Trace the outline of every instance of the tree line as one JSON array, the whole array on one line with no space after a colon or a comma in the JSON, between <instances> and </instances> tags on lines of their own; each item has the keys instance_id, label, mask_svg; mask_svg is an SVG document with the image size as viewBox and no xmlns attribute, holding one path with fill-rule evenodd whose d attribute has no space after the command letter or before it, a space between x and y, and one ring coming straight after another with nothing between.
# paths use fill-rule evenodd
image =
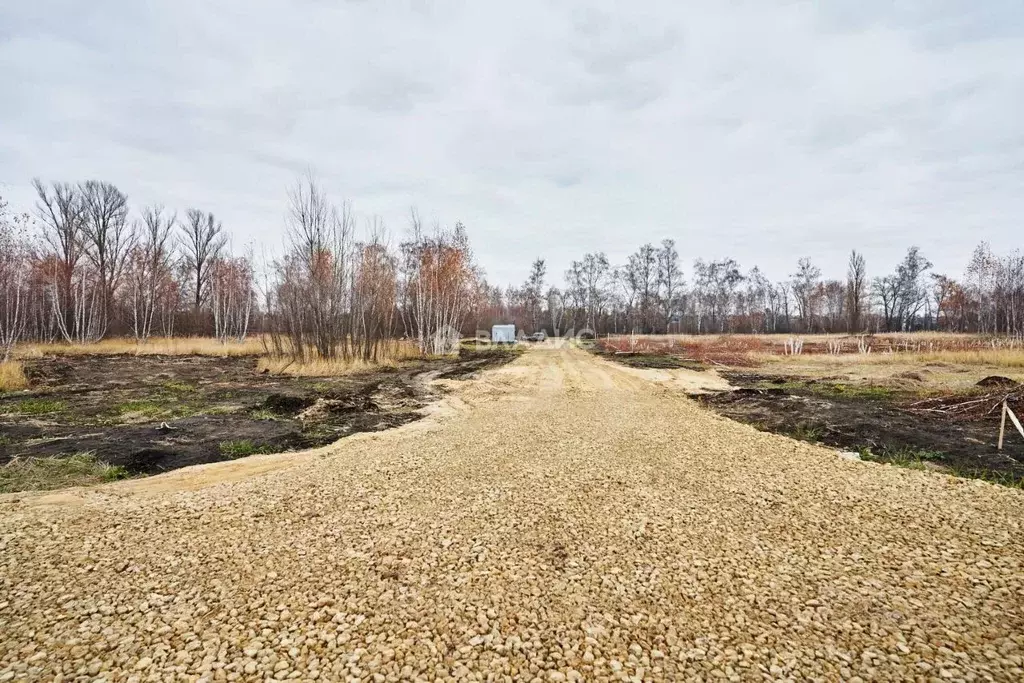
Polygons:
<instances>
[{"instance_id":1,"label":"tree line","mask_svg":"<svg viewBox=\"0 0 1024 683\"><path fill-rule=\"evenodd\" d=\"M465 225L427 227L413 210L404 239L394 242L380 220L372 217L359 227L350 203L334 201L312 175L299 178L288 191L283 256L257 264L252 247L237 251L218 217L196 206L179 213L158 204L132 208L124 191L106 181L33 183L37 200L30 212L14 213L0 197L0 359L6 359L16 341L89 343L113 336L129 336L143 343L152 336L211 335L225 343L258 332L269 351L302 362L315 358L378 360L391 354L396 339L411 339L423 354L452 350L460 337L509 321L528 332L544 330L551 334L587 329L596 333L850 333L929 330L1024 336L1024 255L1019 251L1000 255L980 243L960 277L937 273L920 249L912 246L892 269L872 277L862 254L852 251L845 276L826 278L810 258L799 258L791 276L773 282L757 266L744 271L734 259L694 260L687 274L674 240L642 245L622 263L613 265L603 252L589 253L571 263L559 284L548 283L545 259L536 259L522 286L491 286L476 263Z\"/></svg>"},{"instance_id":2,"label":"tree line","mask_svg":"<svg viewBox=\"0 0 1024 683\"><path fill-rule=\"evenodd\" d=\"M301 362L316 358L378 360L388 355L396 338L413 339L423 354L449 351L456 343L483 286L482 272L474 263L466 228L459 222L451 230L436 224L428 229L414 211L408 238L393 245L379 219L371 219L359 230L350 204L334 202L313 176L305 176L288 191L284 256L257 265L253 249L236 250L221 222L212 212L190 207L181 214L160 205L131 208L127 195L112 183L100 181L33 183L37 199L31 212L15 213L0 197L0 360L6 360L17 341L87 344L111 337L132 337L143 344L152 336L213 336L225 343L259 332L268 350Z\"/></svg>"},{"instance_id":3,"label":"tree line","mask_svg":"<svg viewBox=\"0 0 1024 683\"><path fill-rule=\"evenodd\" d=\"M588 253L565 270L561 287L546 283L546 260L536 259L523 285L489 289L485 318L515 323L526 331L545 329L550 335L584 328L597 334L618 333L845 333L849 334L926 330L1024 336L1024 254L1018 250L1003 255L995 254L987 243L978 244L960 277L935 272L933 266L918 247L910 247L902 259L890 270L871 278L864 255L852 250L844 276L827 278L809 257L799 258L791 276L773 282L756 266L744 271L734 259L695 260L686 278L675 242L667 238L658 245L645 244L619 265L612 265L604 252Z\"/></svg>"}]
</instances>

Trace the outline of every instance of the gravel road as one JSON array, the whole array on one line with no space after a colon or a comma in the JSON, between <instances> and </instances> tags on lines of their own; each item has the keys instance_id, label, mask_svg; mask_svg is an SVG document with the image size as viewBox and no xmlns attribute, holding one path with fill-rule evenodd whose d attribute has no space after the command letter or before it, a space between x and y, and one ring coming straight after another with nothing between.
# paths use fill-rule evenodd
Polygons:
<instances>
[{"instance_id":1,"label":"gravel road","mask_svg":"<svg viewBox=\"0 0 1024 683\"><path fill-rule=\"evenodd\" d=\"M0 498L0 683L12 680L577 680L1023 680L1024 671L1024 492L936 474L841 460L834 452L754 430L702 410L670 383L651 381L578 351L541 348L476 380L460 383L440 409L425 420L388 432L352 437L326 449L303 454L262 456L66 494Z\"/></svg>"}]
</instances>

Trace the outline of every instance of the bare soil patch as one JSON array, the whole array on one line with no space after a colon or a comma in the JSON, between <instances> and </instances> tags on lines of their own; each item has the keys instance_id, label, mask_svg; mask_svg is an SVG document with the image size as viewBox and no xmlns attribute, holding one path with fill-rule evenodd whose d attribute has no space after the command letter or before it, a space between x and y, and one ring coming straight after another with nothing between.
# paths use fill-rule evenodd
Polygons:
<instances>
[{"instance_id":1,"label":"bare soil patch","mask_svg":"<svg viewBox=\"0 0 1024 683\"><path fill-rule=\"evenodd\" d=\"M353 433L386 429L419 419L423 407L440 396L440 390L429 381L436 378L461 379L515 357L509 353L484 353L465 350L457 357L409 362L398 367L335 377L294 377L257 372L255 357L97 355L45 357L24 362L31 389L0 395L0 467L14 459L70 456L90 452L97 461L125 469L129 475L153 474L186 466L232 459L256 453L276 452L321 446Z\"/></svg>"}]
</instances>

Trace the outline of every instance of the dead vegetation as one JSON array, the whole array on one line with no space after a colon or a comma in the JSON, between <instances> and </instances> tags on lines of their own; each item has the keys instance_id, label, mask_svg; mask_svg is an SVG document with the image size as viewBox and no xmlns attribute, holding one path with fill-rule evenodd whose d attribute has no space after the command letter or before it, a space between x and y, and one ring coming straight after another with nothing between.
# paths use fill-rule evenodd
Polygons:
<instances>
[{"instance_id":1,"label":"dead vegetation","mask_svg":"<svg viewBox=\"0 0 1024 683\"><path fill-rule=\"evenodd\" d=\"M20 390L28 387L28 381L24 373L24 368L22 362L10 360L5 362L0 362L0 393Z\"/></svg>"}]
</instances>

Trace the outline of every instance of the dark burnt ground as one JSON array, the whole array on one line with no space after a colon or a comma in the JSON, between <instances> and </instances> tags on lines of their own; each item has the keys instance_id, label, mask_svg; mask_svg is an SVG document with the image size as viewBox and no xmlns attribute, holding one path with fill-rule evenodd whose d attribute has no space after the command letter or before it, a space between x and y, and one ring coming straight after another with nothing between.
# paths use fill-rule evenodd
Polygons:
<instances>
[{"instance_id":1,"label":"dark burnt ground","mask_svg":"<svg viewBox=\"0 0 1024 683\"><path fill-rule=\"evenodd\" d=\"M678 369L683 368L698 371L706 370L706 366L698 360L685 358L674 354L655 352L623 352L599 347L592 350L598 356L629 367L645 369Z\"/></svg>"},{"instance_id":2,"label":"dark burnt ground","mask_svg":"<svg viewBox=\"0 0 1024 683\"><path fill-rule=\"evenodd\" d=\"M1024 395L1009 388L979 387L976 394L923 397L912 389L844 384L826 380L810 380L761 375L749 372L722 372L723 376L740 389L732 392L695 396L696 400L725 416L761 429L860 453L866 459L916 465L923 464L966 477L982 478L1018 486L1024 485L1024 440L1008 423L1003 452L997 451L1000 412L997 406L1003 396L1010 394L1010 404L1018 415L1024 414ZM961 410L956 407L971 401L969 409Z\"/></svg>"},{"instance_id":3,"label":"dark burnt ground","mask_svg":"<svg viewBox=\"0 0 1024 683\"><path fill-rule=\"evenodd\" d=\"M419 419L421 408L440 397L440 389L429 386L432 378L467 379L481 370L509 362L516 354L464 351L458 357L413 361L395 368L335 377L293 377L257 373L255 357L94 355L40 358L25 363L31 386L28 391L0 394L0 466L16 457L64 456L92 451L98 460L127 469L129 474L152 474L191 465L226 460L256 453L285 451L326 445L351 433L382 430Z\"/></svg>"},{"instance_id":4,"label":"dark burnt ground","mask_svg":"<svg viewBox=\"0 0 1024 683\"><path fill-rule=\"evenodd\" d=\"M709 367L695 358L687 358L678 354L659 351L617 351L613 348L597 345L590 349L593 354L619 364L633 368L661 370L674 370L682 368L699 372L706 371Z\"/></svg>"}]
</instances>

